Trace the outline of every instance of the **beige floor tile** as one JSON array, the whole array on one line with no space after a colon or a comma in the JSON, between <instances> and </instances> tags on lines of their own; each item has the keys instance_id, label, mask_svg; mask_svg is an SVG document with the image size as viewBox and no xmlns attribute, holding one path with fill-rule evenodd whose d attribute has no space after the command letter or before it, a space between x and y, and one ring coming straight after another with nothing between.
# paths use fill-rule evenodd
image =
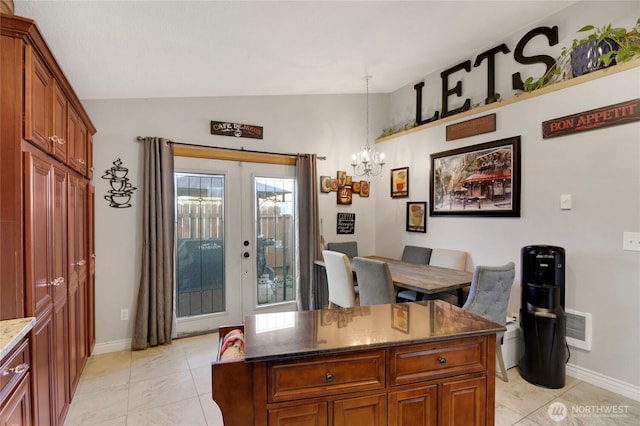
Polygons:
<instances>
[{"instance_id":1,"label":"beige floor tile","mask_svg":"<svg viewBox=\"0 0 640 426\"><path fill-rule=\"evenodd\" d=\"M138 411L151 409L187 399L197 396L195 385L191 375L189 371L180 371L175 373L171 372L163 376L137 381L131 381L129 395L129 411Z\"/></svg>"},{"instance_id":2,"label":"beige floor tile","mask_svg":"<svg viewBox=\"0 0 640 426\"><path fill-rule=\"evenodd\" d=\"M188 375L189 367L186 356L182 348L163 349L159 350L153 348L146 350L150 352L144 356L139 355L139 351L131 353L135 355L131 364L131 382L149 379L172 373L183 372Z\"/></svg>"},{"instance_id":3,"label":"beige floor tile","mask_svg":"<svg viewBox=\"0 0 640 426\"><path fill-rule=\"evenodd\" d=\"M207 393L211 393L212 389L211 373L211 369L210 365L207 366L191 369L191 373L195 384L198 395L206 394Z\"/></svg>"},{"instance_id":4,"label":"beige floor tile","mask_svg":"<svg viewBox=\"0 0 640 426\"><path fill-rule=\"evenodd\" d=\"M127 417L127 426L176 426L180 425L189 426L208 426L200 403L200 399L196 396L191 398L148 410L136 411L130 413Z\"/></svg>"},{"instance_id":5,"label":"beige floor tile","mask_svg":"<svg viewBox=\"0 0 640 426\"><path fill-rule=\"evenodd\" d=\"M212 395L210 391L208 394L203 394L199 396L200 400L208 426L223 426L223 418L220 409L216 403L212 399Z\"/></svg>"},{"instance_id":6,"label":"beige floor tile","mask_svg":"<svg viewBox=\"0 0 640 426\"><path fill-rule=\"evenodd\" d=\"M525 417L514 411L499 403L496 403L495 412L495 426L509 426L513 425Z\"/></svg>"},{"instance_id":7,"label":"beige floor tile","mask_svg":"<svg viewBox=\"0 0 640 426\"><path fill-rule=\"evenodd\" d=\"M99 391L75 395L64 425L75 426L106 424L120 424L117 420L127 415L128 407L129 386L126 384L120 386L111 388L108 392Z\"/></svg>"}]
</instances>

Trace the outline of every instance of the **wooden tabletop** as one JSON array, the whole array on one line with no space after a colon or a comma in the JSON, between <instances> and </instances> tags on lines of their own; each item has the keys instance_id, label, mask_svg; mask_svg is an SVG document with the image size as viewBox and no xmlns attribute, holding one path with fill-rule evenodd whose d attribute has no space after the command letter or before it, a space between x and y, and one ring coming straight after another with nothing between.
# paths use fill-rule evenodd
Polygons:
<instances>
[{"instance_id":1,"label":"wooden tabletop","mask_svg":"<svg viewBox=\"0 0 640 426\"><path fill-rule=\"evenodd\" d=\"M393 281L396 286L427 294L432 294L461 289L471 284L473 273L470 272L429 265L414 264L384 257L378 256L365 256L368 258L387 262Z\"/></svg>"}]
</instances>

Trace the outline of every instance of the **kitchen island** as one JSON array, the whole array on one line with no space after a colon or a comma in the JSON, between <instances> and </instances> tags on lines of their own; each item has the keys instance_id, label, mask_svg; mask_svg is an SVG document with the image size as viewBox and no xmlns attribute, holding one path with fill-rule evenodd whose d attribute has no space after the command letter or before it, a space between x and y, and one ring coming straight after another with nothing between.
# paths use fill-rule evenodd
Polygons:
<instances>
[{"instance_id":1,"label":"kitchen island","mask_svg":"<svg viewBox=\"0 0 640 426\"><path fill-rule=\"evenodd\" d=\"M492 425L494 421L496 333L506 329L502 326L440 300L432 301L325 310L263 314L246 317L243 326L220 328L220 343L232 329L244 329L245 358L222 360L219 351L217 360L212 365L212 397L221 408L225 425L377 425Z\"/></svg>"}]
</instances>

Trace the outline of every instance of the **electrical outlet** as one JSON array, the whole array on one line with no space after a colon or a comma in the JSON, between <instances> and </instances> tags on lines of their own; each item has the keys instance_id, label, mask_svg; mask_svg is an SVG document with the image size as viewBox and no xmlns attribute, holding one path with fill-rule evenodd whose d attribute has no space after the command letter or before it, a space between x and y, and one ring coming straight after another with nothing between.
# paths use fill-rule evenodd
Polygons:
<instances>
[{"instance_id":1,"label":"electrical outlet","mask_svg":"<svg viewBox=\"0 0 640 426\"><path fill-rule=\"evenodd\" d=\"M560 196L560 209L565 210L570 210L572 207L572 195L570 194L564 194Z\"/></svg>"},{"instance_id":2,"label":"electrical outlet","mask_svg":"<svg viewBox=\"0 0 640 426\"><path fill-rule=\"evenodd\" d=\"M640 232L623 232L623 249L630 251L640 251Z\"/></svg>"},{"instance_id":3,"label":"electrical outlet","mask_svg":"<svg viewBox=\"0 0 640 426\"><path fill-rule=\"evenodd\" d=\"M121 320L123 321L127 321L129 318L129 310L127 309L121 309Z\"/></svg>"}]
</instances>

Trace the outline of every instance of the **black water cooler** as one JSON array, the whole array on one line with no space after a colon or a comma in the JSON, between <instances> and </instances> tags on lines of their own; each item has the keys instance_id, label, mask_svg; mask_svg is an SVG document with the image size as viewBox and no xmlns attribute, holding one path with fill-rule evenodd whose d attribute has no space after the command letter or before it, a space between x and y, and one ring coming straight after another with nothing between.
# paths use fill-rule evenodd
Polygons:
<instances>
[{"instance_id":1,"label":"black water cooler","mask_svg":"<svg viewBox=\"0 0 640 426\"><path fill-rule=\"evenodd\" d=\"M524 355L519 361L519 371L521 376L530 383L549 388L561 388L565 386L566 342L566 318L564 314L565 298L565 250L561 247L541 245L525 246L521 251L522 263L520 326L524 342Z\"/></svg>"}]
</instances>

